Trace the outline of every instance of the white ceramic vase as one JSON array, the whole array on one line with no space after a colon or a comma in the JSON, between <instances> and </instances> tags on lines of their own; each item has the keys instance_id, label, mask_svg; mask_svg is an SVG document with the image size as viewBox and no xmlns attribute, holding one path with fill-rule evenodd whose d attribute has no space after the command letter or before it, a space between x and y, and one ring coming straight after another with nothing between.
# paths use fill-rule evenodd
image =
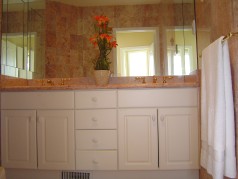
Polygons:
<instances>
[{"instance_id":1,"label":"white ceramic vase","mask_svg":"<svg viewBox=\"0 0 238 179\"><path fill-rule=\"evenodd\" d=\"M110 74L110 70L94 70L94 75L95 81L97 85L107 85L109 82Z\"/></svg>"}]
</instances>

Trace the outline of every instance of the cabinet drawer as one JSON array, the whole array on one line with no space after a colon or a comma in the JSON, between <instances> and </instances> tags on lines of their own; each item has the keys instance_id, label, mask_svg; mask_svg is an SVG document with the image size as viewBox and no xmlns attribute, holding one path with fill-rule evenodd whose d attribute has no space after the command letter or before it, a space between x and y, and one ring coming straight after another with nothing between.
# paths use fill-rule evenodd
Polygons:
<instances>
[{"instance_id":1,"label":"cabinet drawer","mask_svg":"<svg viewBox=\"0 0 238 179\"><path fill-rule=\"evenodd\" d=\"M74 92L70 91L71 92L59 92L54 91L50 92L7 92L1 93L1 105L2 109L74 109Z\"/></svg>"},{"instance_id":2,"label":"cabinet drawer","mask_svg":"<svg viewBox=\"0 0 238 179\"><path fill-rule=\"evenodd\" d=\"M198 105L198 92L197 88L168 88L164 89L153 89L131 90L119 90L118 93L118 107L179 107L194 106L194 107Z\"/></svg>"},{"instance_id":3,"label":"cabinet drawer","mask_svg":"<svg viewBox=\"0 0 238 179\"><path fill-rule=\"evenodd\" d=\"M117 170L117 151L76 151L76 170Z\"/></svg>"},{"instance_id":4,"label":"cabinet drawer","mask_svg":"<svg viewBox=\"0 0 238 179\"><path fill-rule=\"evenodd\" d=\"M93 149L93 150L112 149L117 149L117 131L115 130L77 130L76 133L76 149L79 150L89 150Z\"/></svg>"},{"instance_id":5,"label":"cabinet drawer","mask_svg":"<svg viewBox=\"0 0 238 179\"><path fill-rule=\"evenodd\" d=\"M78 129L116 129L117 127L117 111L114 109L99 109L97 110L76 110L75 115L75 128Z\"/></svg>"},{"instance_id":6,"label":"cabinet drawer","mask_svg":"<svg viewBox=\"0 0 238 179\"><path fill-rule=\"evenodd\" d=\"M117 106L117 102L116 98L117 98L115 90L105 90L101 91L97 90L99 91L79 91L75 92L75 105L76 109L81 109L104 108L114 108Z\"/></svg>"}]
</instances>

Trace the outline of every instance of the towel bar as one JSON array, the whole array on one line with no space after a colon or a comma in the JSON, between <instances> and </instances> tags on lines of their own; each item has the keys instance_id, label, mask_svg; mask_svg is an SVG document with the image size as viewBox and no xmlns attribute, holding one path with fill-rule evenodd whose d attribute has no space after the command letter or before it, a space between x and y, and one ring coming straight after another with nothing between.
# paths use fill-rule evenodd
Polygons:
<instances>
[{"instance_id":1,"label":"towel bar","mask_svg":"<svg viewBox=\"0 0 238 179\"><path fill-rule=\"evenodd\" d=\"M231 32L225 36L222 41L223 43L226 39L227 41L230 37L238 35L238 32Z\"/></svg>"}]
</instances>

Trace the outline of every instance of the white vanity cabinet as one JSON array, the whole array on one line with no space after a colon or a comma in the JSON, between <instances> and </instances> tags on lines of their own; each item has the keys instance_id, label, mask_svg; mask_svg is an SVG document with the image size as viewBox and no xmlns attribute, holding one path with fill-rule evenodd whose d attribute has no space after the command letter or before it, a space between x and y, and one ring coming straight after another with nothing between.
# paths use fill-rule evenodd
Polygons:
<instances>
[{"instance_id":1,"label":"white vanity cabinet","mask_svg":"<svg viewBox=\"0 0 238 179\"><path fill-rule=\"evenodd\" d=\"M119 141L119 169L124 170L147 170L158 169L158 142L157 137L158 139L157 126L157 109L147 109L143 108L141 109L120 109L118 112L118 129L119 137L118 135Z\"/></svg>"},{"instance_id":2,"label":"white vanity cabinet","mask_svg":"<svg viewBox=\"0 0 238 179\"><path fill-rule=\"evenodd\" d=\"M34 169L37 168L36 139L36 110L2 110L1 115L1 143L2 141L1 147L2 157L1 155L2 162L3 167L21 168L30 168Z\"/></svg>"},{"instance_id":3,"label":"white vanity cabinet","mask_svg":"<svg viewBox=\"0 0 238 179\"><path fill-rule=\"evenodd\" d=\"M74 144L74 110L72 110L74 106L74 96L72 92L7 92L1 94L1 105L2 109L1 114L1 133L2 165L8 168L29 168L66 170L64 169L75 169Z\"/></svg>"},{"instance_id":4,"label":"white vanity cabinet","mask_svg":"<svg viewBox=\"0 0 238 179\"><path fill-rule=\"evenodd\" d=\"M76 170L117 170L117 109L116 111L117 103L117 94L116 90L91 90L87 91L75 91L75 121L76 153Z\"/></svg>"},{"instance_id":5,"label":"white vanity cabinet","mask_svg":"<svg viewBox=\"0 0 238 179\"><path fill-rule=\"evenodd\" d=\"M75 169L74 140L74 110L38 110L37 113L37 134L38 156L38 169L53 169L58 170L56 169L66 170Z\"/></svg>"},{"instance_id":6,"label":"white vanity cabinet","mask_svg":"<svg viewBox=\"0 0 238 179\"><path fill-rule=\"evenodd\" d=\"M197 107L182 107L184 108L178 107L180 108L163 108L159 109L158 114L159 114L158 119L159 141L159 169L198 169L198 124Z\"/></svg>"},{"instance_id":7,"label":"white vanity cabinet","mask_svg":"<svg viewBox=\"0 0 238 179\"><path fill-rule=\"evenodd\" d=\"M118 90L118 107L119 113L118 124L119 152L119 169L127 170L148 169L162 169L166 170L183 169L199 169L198 154L198 114L197 112L198 96L196 88L165 88L161 89L149 89L127 90Z\"/></svg>"},{"instance_id":8,"label":"white vanity cabinet","mask_svg":"<svg viewBox=\"0 0 238 179\"><path fill-rule=\"evenodd\" d=\"M198 129L198 88L152 88L148 89L108 89L64 91L20 92L1 92L1 155L2 165L7 168L43 169L52 170L146 170L185 170L190 171L199 169L198 152L199 144Z\"/></svg>"}]
</instances>

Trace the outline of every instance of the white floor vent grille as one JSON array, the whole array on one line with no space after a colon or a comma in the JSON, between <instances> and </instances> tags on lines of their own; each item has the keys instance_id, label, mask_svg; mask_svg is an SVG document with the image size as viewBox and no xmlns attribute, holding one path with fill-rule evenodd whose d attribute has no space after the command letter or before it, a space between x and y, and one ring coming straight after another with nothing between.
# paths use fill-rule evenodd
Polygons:
<instances>
[{"instance_id":1,"label":"white floor vent grille","mask_svg":"<svg viewBox=\"0 0 238 179\"><path fill-rule=\"evenodd\" d=\"M62 171L62 178L60 179L92 179L91 174L92 173L86 172L70 172Z\"/></svg>"}]
</instances>

